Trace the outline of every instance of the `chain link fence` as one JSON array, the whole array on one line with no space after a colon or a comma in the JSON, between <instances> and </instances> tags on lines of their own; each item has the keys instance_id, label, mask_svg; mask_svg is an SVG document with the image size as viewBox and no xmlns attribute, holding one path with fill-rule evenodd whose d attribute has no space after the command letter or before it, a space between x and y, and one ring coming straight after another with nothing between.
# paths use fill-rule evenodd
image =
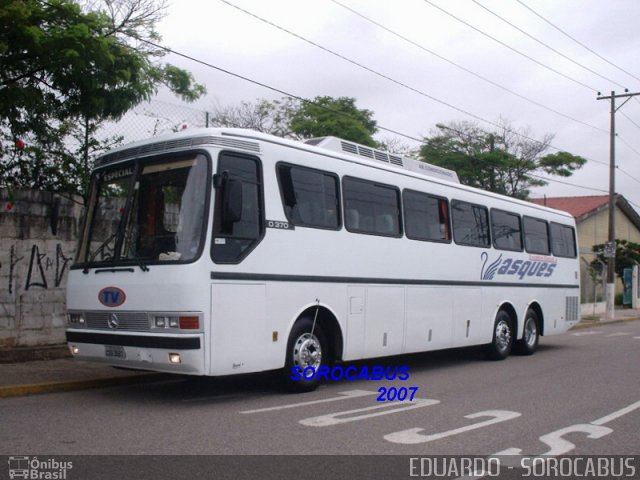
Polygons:
<instances>
[{"instance_id":1,"label":"chain link fence","mask_svg":"<svg viewBox=\"0 0 640 480\"><path fill-rule=\"evenodd\" d=\"M179 131L188 128L211 126L209 120L212 116L211 112L183 104L171 103L155 98L147 102L143 103L126 113L120 120L113 122L107 122L101 125L98 135L103 140L108 138L121 137L121 143L125 144L151 137Z\"/></svg>"}]
</instances>

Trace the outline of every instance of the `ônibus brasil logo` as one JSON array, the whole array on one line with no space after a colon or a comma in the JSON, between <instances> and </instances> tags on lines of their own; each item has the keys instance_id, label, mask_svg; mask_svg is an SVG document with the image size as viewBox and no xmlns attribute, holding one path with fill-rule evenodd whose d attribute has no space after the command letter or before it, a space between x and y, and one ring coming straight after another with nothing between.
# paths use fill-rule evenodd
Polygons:
<instances>
[{"instance_id":1,"label":"\u00f4nibus brasil logo","mask_svg":"<svg viewBox=\"0 0 640 480\"><path fill-rule=\"evenodd\" d=\"M493 280L496 276L516 276L521 280L526 277L530 277L547 278L552 276L556 267L556 260L554 257L530 255L528 260L523 260L511 258L503 258L502 254L495 260L489 262L489 254L483 251L481 254L482 265L481 270L481 280Z\"/></svg>"}]
</instances>

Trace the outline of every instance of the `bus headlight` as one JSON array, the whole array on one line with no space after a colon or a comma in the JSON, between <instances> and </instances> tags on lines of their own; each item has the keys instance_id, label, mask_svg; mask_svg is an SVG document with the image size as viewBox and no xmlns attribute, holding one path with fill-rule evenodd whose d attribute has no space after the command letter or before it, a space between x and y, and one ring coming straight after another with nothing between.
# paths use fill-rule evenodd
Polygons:
<instances>
[{"instance_id":1,"label":"bus headlight","mask_svg":"<svg viewBox=\"0 0 640 480\"><path fill-rule=\"evenodd\" d=\"M168 322L168 317L160 316L156 316L155 319L155 327L158 328L164 328L167 326Z\"/></svg>"},{"instance_id":2,"label":"bus headlight","mask_svg":"<svg viewBox=\"0 0 640 480\"><path fill-rule=\"evenodd\" d=\"M86 324L86 320L83 312L69 312L67 316L67 321L70 326L79 327L84 327Z\"/></svg>"}]
</instances>

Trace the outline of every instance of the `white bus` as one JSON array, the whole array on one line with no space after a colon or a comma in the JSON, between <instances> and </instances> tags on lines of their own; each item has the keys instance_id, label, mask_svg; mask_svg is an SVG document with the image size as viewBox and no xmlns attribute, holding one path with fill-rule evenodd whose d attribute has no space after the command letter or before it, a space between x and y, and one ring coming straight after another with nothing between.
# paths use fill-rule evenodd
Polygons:
<instances>
[{"instance_id":1,"label":"white bus","mask_svg":"<svg viewBox=\"0 0 640 480\"><path fill-rule=\"evenodd\" d=\"M185 374L218 376L281 369L283 378L294 391L315 389L318 377L293 381L289 370L355 360L483 344L490 358L503 359L513 352L533 354L541 336L562 333L579 321L579 273L574 219L566 213L461 185L452 171L331 137L301 143L243 129L196 129L125 146L99 158L93 175L86 217L76 259L68 278L68 345L74 357L124 367Z\"/></svg>"}]
</instances>

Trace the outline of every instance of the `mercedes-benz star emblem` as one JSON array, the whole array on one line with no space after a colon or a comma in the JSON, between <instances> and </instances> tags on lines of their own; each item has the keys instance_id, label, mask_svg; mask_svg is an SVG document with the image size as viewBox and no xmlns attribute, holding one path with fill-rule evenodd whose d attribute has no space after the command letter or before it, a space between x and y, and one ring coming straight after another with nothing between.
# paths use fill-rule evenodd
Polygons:
<instances>
[{"instance_id":1,"label":"mercedes-benz star emblem","mask_svg":"<svg viewBox=\"0 0 640 480\"><path fill-rule=\"evenodd\" d=\"M113 329L117 329L119 325L119 320L116 314L114 313L113 313L109 315L108 320L108 324L109 328Z\"/></svg>"}]
</instances>

